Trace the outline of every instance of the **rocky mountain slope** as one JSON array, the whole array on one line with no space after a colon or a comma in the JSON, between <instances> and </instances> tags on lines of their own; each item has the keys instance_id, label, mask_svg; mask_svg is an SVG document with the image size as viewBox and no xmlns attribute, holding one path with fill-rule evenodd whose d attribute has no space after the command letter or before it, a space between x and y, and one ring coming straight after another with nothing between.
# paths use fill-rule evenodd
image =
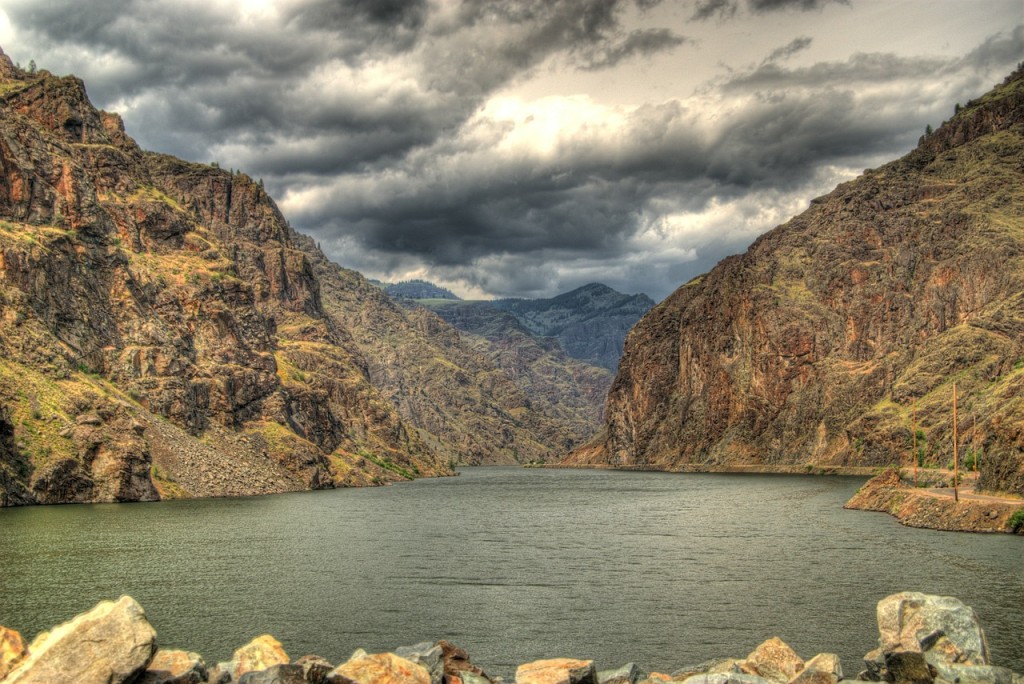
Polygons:
<instances>
[{"instance_id":1,"label":"rocky mountain slope","mask_svg":"<svg viewBox=\"0 0 1024 684\"><path fill-rule=\"evenodd\" d=\"M570 357L585 361L615 371L621 355L626 334L639 319L654 306L654 302L645 294L628 295L620 293L602 284L592 283L549 299L507 299L494 301L493 306L511 313L529 330L537 335L556 338Z\"/></svg>"},{"instance_id":2,"label":"rocky mountain slope","mask_svg":"<svg viewBox=\"0 0 1024 684\"><path fill-rule=\"evenodd\" d=\"M532 412L526 392L458 336L458 332L428 312L405 312L360 275L331 264L309 239L294 232L259 184L243 174L142 151L125 133L120 117L93 108L79 79L20 71L0 50L0 505L244 494L380 482L451 473L451 462L543 459L566 447L559 418Z\"/></svg>"},{"instance_id":3,"label":"rocky mountain slope","mask_svg":"<svg viewBox=\"0 0 1024 684\"><path fill-rule=\"evenodd\" d=\"M724 259L715 269L683 286L653 310L631 332L607 403L605 428L593 442L571 454L568 464L605 464L666 469L744 464L882 465L908 460L916 412L920 461L945 466L952 457L952 384L958 388L960 453L978 447L982 488L1024 493L1024 72L1019 70L993 91L964 107L909 154L815 199L804 213L758 239L745 254Z\"/></svg>"},{"instance_id":4,"label":"rocky mountain slope","mask_svg":"<svg viewBox=\"0 0 1024 684\"><path fill-rule=\"evenodd\" d=\"M555 338L537 336L522 325L511 313L497 309L487 301L432 302L430 308L435 314L460 331L460 336L477 352L506 373L529 397L530 410L560 418L562 431L561 440L567 451L592 436L601 424L605 398L612 379L611 373L605 368L569 358ZM559 438L553 432L548 441L555 441Z\"/></svg>"}]
</instances>

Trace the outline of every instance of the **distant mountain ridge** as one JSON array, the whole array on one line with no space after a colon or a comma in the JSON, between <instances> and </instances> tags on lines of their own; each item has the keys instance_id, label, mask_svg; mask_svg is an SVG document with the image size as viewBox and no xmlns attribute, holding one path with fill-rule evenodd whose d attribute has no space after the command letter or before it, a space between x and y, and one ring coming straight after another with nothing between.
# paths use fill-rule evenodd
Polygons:
<instances>
[{"instance_id":1,"label":"distant mountain ridge","mask_svg":"<svg viewBox=\"0 0 1024 684\"><path fill-rule=\"evenodd\" d=\"M945 467L952 459L954 433L960 438L959 452L979 459L982 488L1024 494L1024 69L1019 69L1002 84L961 109L906 156L863 175L814 200L806 211L759 238L744 254L727 258L706 274L682 286L650 312L632 330L608 398L604 429L591 443L576 450L565 463L664 469L715 468L736 465L878 466L909 463L917 424L918 459L925 465ZM954 430L951 408L954 382L959 396L959 431Z\"/></svg>"},{"instance_id":2,"label":"distant mountain ridge","mask_svg":"<svg viewBox=\"0 0 1024 684\"><path fill-rule=\"evenodd\" d=\"M635 323L654 306L655 302L645 294L624 295L601 283L592 283L549 299L502 299L492 302L493 306L511 313L529 330L537 335L555 337L570 356L596 364L614 371L620 359L626 335Z\"/></svg>"},{"instance_id":3,"label":"distant mountain ridge","mask_svg":"<svg viewBox=\"0 0 1024 684\"><path fill-rule=\"evenodd\" d=\"M384 290L389 296L406 299L437 299L460 300L462 299L449 290L427 281L418 279L395 283L383 284Z\"/></svg>"}]
</instances>

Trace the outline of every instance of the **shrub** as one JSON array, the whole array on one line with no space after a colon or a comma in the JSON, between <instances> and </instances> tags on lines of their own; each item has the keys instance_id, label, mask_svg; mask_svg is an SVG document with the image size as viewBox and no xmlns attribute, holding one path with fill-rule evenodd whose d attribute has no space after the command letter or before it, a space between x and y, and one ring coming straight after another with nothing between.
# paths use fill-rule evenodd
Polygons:
<instances>
[{"instance_id":1,"label":"shrub","mask_svg":"<svg viewBox=\"0 0 1024 684\"><path fill-rule=\"evenodd\" d=\"M1024 508L1020 508L1010 518L1008 523L1010 528L1015 532L1019 532L1024 526Z\"/></svg>"}]
</instances>

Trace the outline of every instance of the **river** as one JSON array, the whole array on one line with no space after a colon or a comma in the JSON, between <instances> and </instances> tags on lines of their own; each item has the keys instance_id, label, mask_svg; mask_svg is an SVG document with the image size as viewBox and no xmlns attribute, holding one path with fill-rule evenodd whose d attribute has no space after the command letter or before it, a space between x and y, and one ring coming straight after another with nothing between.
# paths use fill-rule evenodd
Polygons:
<instances>
[{"instance_id":1,"label":"river","mask_svg":"<svg viewBox=\"0 0 1024 684\"><path fill-rule=\"evenodd\" d=\"M410 482L390 487L311 492L247 498L0 509L0 622L29 637L103 600L129 593L144 606L163 646L199 651L212 664L262 632L275 635L293 658L313 652L340 663L357 647L375 652L443 637L467 649L474 661L493 674L512 675L517 664L546 657L592 657L603 670L632 661L652 670L669 671L719 655L743 657L764 639L778 635L806 659L821 651L838 652L848 677L861 669L860 658L876 644L875 603L892 592L907 590L957 596L976 609L987 631L994 662L1024 673L1024 537L954 533L904 528L884 514L842 510L841 506L864 479L833 477L657 473L503 468L465 469L460 477Z\"/></svg>"}]
</instances>

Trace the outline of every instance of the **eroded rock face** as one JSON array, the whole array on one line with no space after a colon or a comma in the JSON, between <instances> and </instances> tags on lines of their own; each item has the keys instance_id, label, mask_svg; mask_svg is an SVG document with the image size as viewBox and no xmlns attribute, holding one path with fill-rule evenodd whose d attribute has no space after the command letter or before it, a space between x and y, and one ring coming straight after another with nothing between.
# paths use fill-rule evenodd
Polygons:
<instances>
[{"instance_id":1,"label":"eroded rock face","mask_svg":"<svg viewBox=\"0 0 1024 684\"><path fill-rule=\"evenodd\" d=\"M1024 312L1019 295L1024 286L1024 239L1018 215L1024 203L1024 72L1018 71L999 87L962 110L907 156L840 186L792 220L759 238L745 254L725 259L709 273L684 284L632 329L607 401L605 430L590 444L574 452L566 463L671 468L747 464L884 465L904 460L911 443L911 407L915 401L924 462L947 466L942 446L952 440L950 377L956 376L961 399L975 408L983 487L1023 492L1024 404L1016 400L1024 390L1024 378L1014 367L1024 353Z\"/></svg>"},{"instance_id":2,"label":"eroded rock face","mask_svg":"<svg viewBox=\"0 0 1024 684\"><path fill-rule=\"evenodd\" d=\"M130 597L124 596L116 602L103 601L90 611L37 636L28 649L29 653L8 675L3 684L51 684L55 682L75 682L79 684L116 684L133 681L145 671L156 650L155 631L149 623L141 606Z\"/></svg>"}]
</instances>

